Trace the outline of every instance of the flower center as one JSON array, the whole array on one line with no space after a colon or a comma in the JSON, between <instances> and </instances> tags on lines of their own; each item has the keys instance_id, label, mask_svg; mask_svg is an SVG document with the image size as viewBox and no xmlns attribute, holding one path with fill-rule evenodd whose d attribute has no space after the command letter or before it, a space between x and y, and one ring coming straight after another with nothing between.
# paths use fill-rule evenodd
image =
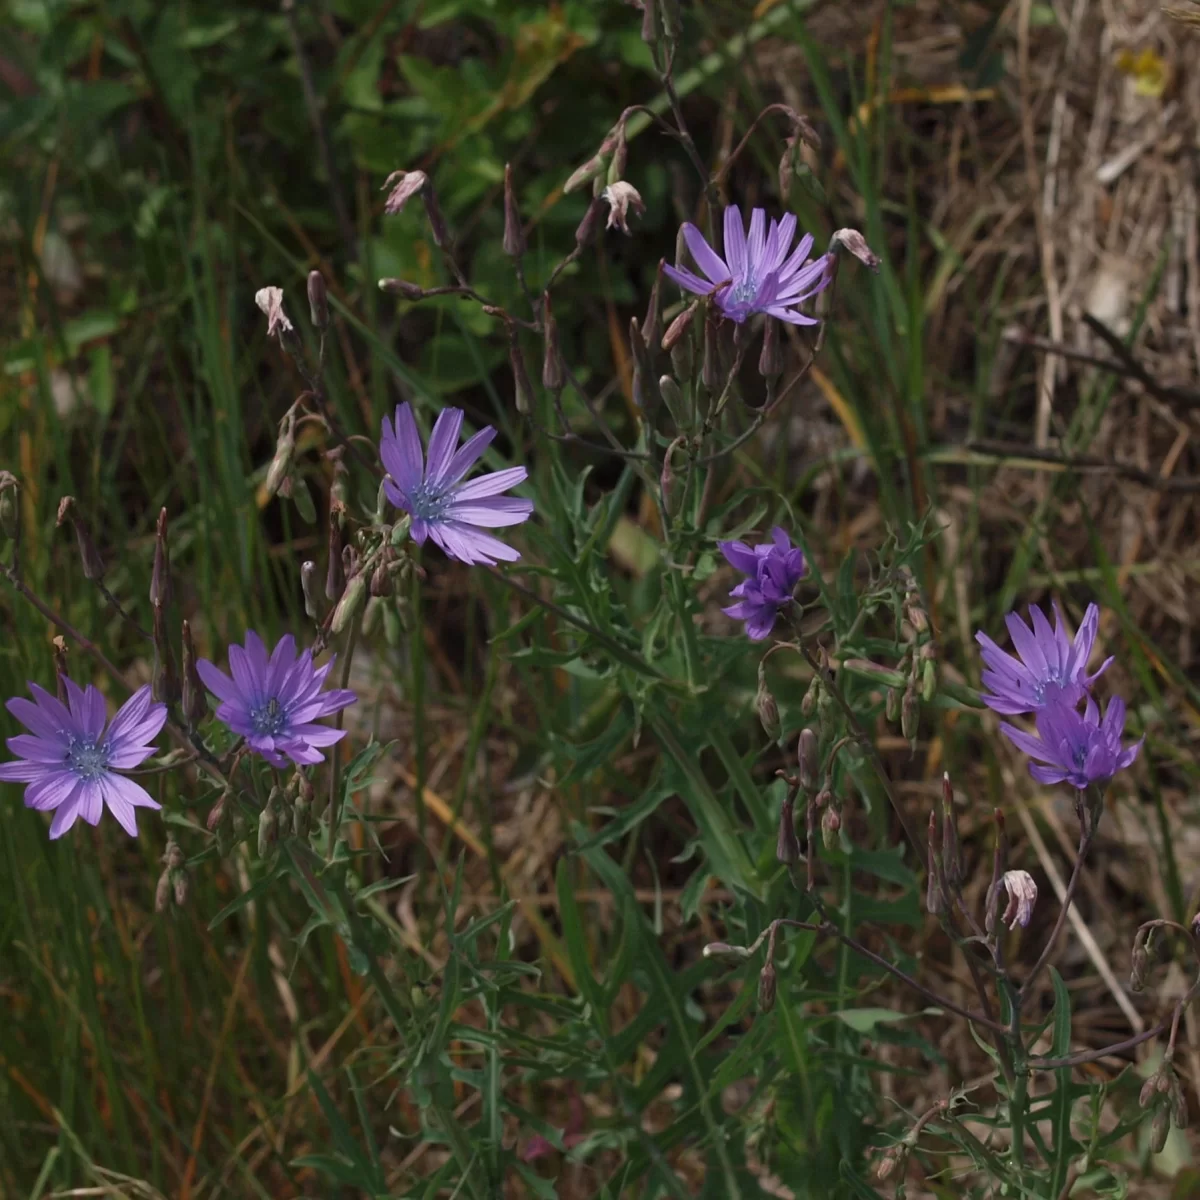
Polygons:
<instances>
[{"instance_id":1,"label":"flower center","mask_svg":"<svg viewBox=\"0 0 1200 1200\"><path fill-rule=\"evenodd\" d=\"M81 778L91 780L105 773L107 766L107 747L103 744L98 744L91 740L72 737L68 742L67 762L72 772Z\"/></svg>"},{"instance_id":2,"label":"flower center","mask_svg":"<svg viewBox=\"0 0 1200 1200\"><path fill-rule=\"evenodd\" d=\"M255 733L261 735L275 735L282 729L286 722L287 714L277 698L273 697L251 712L251 724Z\"/></svg>"},{"instance_id":3,"label":"flower center","mask_svg":"<svg viewBox=\"0 0 1200 1200\"><path fill-rule=\"evenodd\" d=\"M758 293L758 285L753 275L748 275L731 286L727 295L727 300L735 304L747 304L754 301Z\"/></svg>"},{"instance_id":4,"label":"flower center","mask_svg":"<svg viewBox=\"0 0 1200 1200\"><path fill-rule=\"evenodd\" d=\"M410 492L411 515L415 518L427 521L438 521L443 517L448 503L448 494L437 484L424 481Z\"/></svg>"}]
</instances>

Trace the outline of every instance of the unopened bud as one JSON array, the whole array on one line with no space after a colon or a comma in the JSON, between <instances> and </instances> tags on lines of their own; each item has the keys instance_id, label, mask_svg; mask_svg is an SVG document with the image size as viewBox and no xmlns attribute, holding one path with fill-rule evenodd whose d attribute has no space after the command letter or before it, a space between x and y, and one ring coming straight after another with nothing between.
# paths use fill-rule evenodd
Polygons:
<instances>
[{"instance_id":1,"label":"unopened bud","mask_svg":"<svg viewBox=\"0 0 1200 1200\"><path fill-rule=\"evenodd\" d=\"M514 380L514 393L517 412L523 416L529 416L533 407L533 390L527 370L524 354L521 349L515 327L510 332L509 351L511 368Z\"/></svg>"},{"instance_id":2,"label":"unopened bud","mask_svg":"<svg viewBox=\"0 0 1200 1200\"><path fill-rule=\"evenodd\" d=\"M604 203L598 196L592 198L575 232L576 251L583 249L591 240L599 224L600 218L603 212Z\"/></svg>"},{"instance_id":3,"label":"unopened bud","mask_svg":"<svg viewBox=\"0 0 1200 1200\"><path fill-rule=\"evenodd\" d=\"M560 351L557 324L551 310L550 296L548 292L544 296L543 322L544 326L544 353L542 377L543 387L554 393L560 393L565 385L565 373Z\"/></svg>"},{"instance_id":4,"label":"unopened bud","mask_svg":"<svg viewBox=\"0 0 1200 1200\"><path fill-rule=\"evenodd\" d=\"M820 764L819 751L819 740L816 733L810 727L805 727L801 732L798 739L797 748L800 781L806 791L812 791L816 786Z\"/></svg>"},{"instance_id":5,"label":"unopened bud","mask_svg":"<svg viewBox=\"0 0 1200 1200\"><path fill-rule=\"evenodd\" d=\"M153 606L153 642L155 653L155 671L152 683L153 697L160 702L172 706L180 697L179 681L176 671L172 647L166 631L165 610L161 604Z\"/></svg>"},{"instance_id":6,"label":"unopened bud","mask_svg":"<svg viewBox=\"0 0 1200 1200\"><path fill-rule=\"evenodd\" d=\"M900 717L901 695L898 689L889 687L886 692L885 697L885 716L889 723L895 723Z\"/></svg>"},{"instance_id":7,"label":"unopened bud","mask_svg":"<svg viewBox=\"0 0 1200 1200\"><path fill-rule=\"evenodd\" d=\"M172 590L169 551L167 536L167 511L165 507L160 510L157 521L155 546L150 589L150 598L152 605L167 605L171 602Z\"/></svg>"},{"instance_id":8,"label":"unopened bud","mask_svg":"<svg viewBox=\"0 0 1200 1200\"><path fill-rule=\"evenodd\" d=\"M911 743L915 743L919 720L919 704L917 696L910 681L904 693L901 709L901 725L902 735Z\"/></svg>"},{"instance_id":9,"label":"unopened bud","mask_svg":"<svg viewBox=\"0 0 1200 1200\"><path fill-rule=\"evenodd\" d=\"M526 250L526 241L516 198L511 164L506 164L504 175L504 228L502 246L505 253L514 258L521 258Z\"/></svg>"},{"instance_id":10,"label":"unopened bud","mask_svg":"<svg viewBox=\"0 0 1200 1200\"><path fill-rule=\"evenodd\" d=\"M348 583L343 594L334 611L330 626L331 632L335 635L342 633L358 613L366 597L367 584L362 574L356 574Z\"/></svg>"},{"instance_id":11,"label":"unopened bud","mask_svg":"<svg viewBox=\"0 0 1200 1200\"><path fill-rule=\"evenodd\" d=\"M697 304L693 302L689 305L673 319L663 335L661 347L664 351L670 352L680 341L689 330L697 310Z\"/></svg>"},{"instance_id":12,"label":"unopened bud","mask_svg":"<svg viewBox=\"0 0 1200 1200\"><path fill-rule=\"evenodd\" d=\"M171 875L169 870L164 870L157 881L154 906L156 914L164 914L170 906L171 898Z\"/></svg>"},{"instance_id":13,"label":"unopened bud","mask_svg":"<svg viewBox=\"0 0 1200 1200\"><path fill-rule=\"evenodd\" d=\"M1158 1084L1161 1077L1161 1068L1145 1080L1140 1090L1138 1100L1139 1107L1143 1109L1148 1108L1157 1095Z\"/></svg>"},{"instance_id":14,"label":"unopened bud","mask_svg":"<svg viewBox=\"0 0 1200 1200\"><path fill-rule=\"evenodd\" d=\"M769 1013L775 1005L777 990L777 974L773 963L769 961L763 966L759 976L758 991L758 1007L764 1013Z\"/></svg>"},{"instance_id":15,"label":"unopened bud","mask_svg":"<svg viewBox=\"0 0 1200 1200\"><path fill-rule=\"evenodd\" d=\"M277 813L269 803L260 813L258 827L258 854L260 858L267 858L278 839L279 834Z\"/></svg>"},{"instance_id":16,"label":"unopened bud","mask_svg":"<svg viewBox=\"0 0 1200 1200\"><path fill-rule=\"evenodd\" d=\"M725 957L743 959L749 957L748 952L745 948L718 941L706 944L702 950L702 958L718 958Z\"/></svg>"},{"instance_id":17,"label":"unopened bud","mask_svg":"<svg viewBox=\"0 0 1200 1200\"><path fill-rule=\"evenodd\" d=\"M74 529L84 575L87 580L94 582L102 580L105 573L105 566L93 541L88 523L78 512L74 498L67 495L60 500L57 516L56 526L61 527L64 522L69 521Z\"/></svg>"},{"instance_id":18,"label":"unopened bud","mask_svg":"<svg viewBox=\"0 0 1200 1200\"><path fill-rule=\"evenodd\" d=\"M310 310L310 319L315 329L322 334L329 326L329 313L327 287L321 272L315 269L309 272L307 283L307 292Z\"/></svg>"},{"instance_id":19,"label":"unopened bud","mask_svg":"<svg viewBox=\"0 0 1200 1200\"><path fill-rule=\"evenodd\" d=\"M208 813L206 820L206 827L210 833L215 833L225 822L231 801L231 790L227 786Z\"/></svg>"},{"instance_id":20,"label":"unopened bud","mask_svg":"<svg viewBox=\"0 0 1200 1200\"><path fill-rule=\"evenodd\" d=\"M324 611L321 596L318 591L317 574L317 568L315 562L308 560L302 564L300 574L302 591L306 615L313 621L320 621Z\"/></svg>"},{"instance_id":21,"label":"unopened bud","mask_svg":"<svg viewBox=\"0 0 1200 1200\"><path fill-rule=\"evenodd\" d=\"M411 301L419 301L425 296L425 289L419 285L403 279L393 277L379 279L377 286L381 291L391 294L398 294Z\"/></svg>"},{"instance_id":22,"label":"unopened bud","mask_svg":"<svg viewBox=\"0 0 1200 1200\"><path fill-rule=\"evenodd\" d=\"M766 323L758 367L760 375L771 383L783 373L784 359L781 343L780 322L769 318Z\"/></svg>"},{"instance_id":23,"label":"unopened bud","mask_svg":"<svg viewBox=\"0 0 1200 1200\"><path fill-rule=\"evenodd\" d=\"M826 808L822 815L821 824L822 841L825 848L832 851L838 846L839 840L838 836L842 823L840 815L834 807L830 806Z\"/></svg>"},{"instance_id":24,"label":"unopened bud","mask_svg":"<svg viewBox=\"0 0 1200 1200\"><path fill-rule=\"evenodd\" d=\"M665 374L659 377L658 384L659 392L677 428L683 425L683 394L677 382L670 376Z\"/></svg>"},{"instance_id":25,"label":"unopened bud","mask_svg":"<svg viewBox=\"0 0 1200 1200\"><path fill-rule=\"evenodd\" d=\"M307 839L311 826L311 809L307 800L300 796L296 800L293 807L295 835L301 839Z\"/></svg>"},{"instance_id":26,"label":"unopened bud","mask_svg":"<svg viewBox=\"0 0 1200 1200\"><path fill-rule=\"evenodd\" d=\"M922 700L927 703L932 702L936 693L937 675L935 663L927 659L923 664L922 687Z\"/></svg>"},{"instance_id":27,"label":"unopened bud","mask_svg":"<svg viewBox=\"0 0 1200 1200\"><path fill-rule=\"evenodd\" d=\"M206 718L208 714L206 691L197 669L195 651L189 622L185 620L182 624L182 661L181 702L184 716L189 725L193 726Z\"/></svg>"},{"instance_id":28,"label":"unopened bud","mask_svg":"<svg viewBox=\"0 0 1200 1200\"><path fill-rule=\"evenodd\" d=\"M281 486L288 476L294 462L296 445L295 438L295 414L290 410L286 416L277 439L274 455L269 467L264 484L264 491L267 498L272 497L281 490Z\"/></svg>"},{"instance_id":29,"label":"unopened bud","mask_svg":"<svg viewBox=\"0 0 1200 1200\"><path fill-rule=\"evenodd\" d=\"M776 858L781 864L790 865L798 861L800 857L800 848L794 822L794 798L789 794L782 805L777 834Z\"/></svg>"},{"instance_id":30,"label":"unopened bud","mask_svg":"<svg viewBox=\"0 0 1200 1200\"><path fill-rule=\"evenodd\" d=\"M332 602L338 601L342 595L345 588L345 577L343 561L343 548L340 515L331 508L328 525L328 561L325 585L325 594L327 599Z\"/></svg>"},{"instance_id":31,"label":"unopened bud","mask_svg":"<svg viewBox=\"0 0 1200 1200\"><path fill-rule=\"evenodd\" d=\"M1156 1154L1161 1153L1165 1147L1170 1127L1170 1115L1167 1107L1160 1107L1155 1114L1151 1127L1150 1144L1151 1151Z\"/></svg>"},{"instance_id":32,"label":"unopened bud","mask_svg":"<svg viewBox=\"0 0 1200 1200\"><path fill-rule=\"evenodd\" d=\"M173 872L173 886L174 902L177 907L184 907L187 903L190 887L189 876L186 870L181 869Z\"/></svg>"},{"instance_id":33,"label":"unopened bud","mask_svg":"<svg viewBox=\"0 0 1200 1200\"><path fill-rule=\"evenodd\" d=\"M801 703L801 712L806 718L813 716L821 690L819 676L814 675Z\"/></svg>"},{"instance_id":34,"label":"unopened bud","mask_svg":"<svg viewBox=\"0 0 1200 1200\"><path fill-rule=\"evenodd\" d=\"M906 1155L905 1149L900 1146L893 1146L886 1151L876 1165L875 1174L877 1181L884 1182L897 1172L902 1165Z\"/></svg>"},{"instance_id":35,"label":"unopened bud","mask_svg":"<svg viewBox=\"0 0 1200 1200\"><path fill-rule=\"evenodd\" d=\"M643 17L641 29L641 37L643 42L650 46L654 46L657 42L660 35L658 13L658 0L643 0Z\"/></svg>"},{"instance_id":36,"label":"unopened bud","mask_svg":"<svg viewBox=\"0 0 1200 1200\"><path fill-rule=\"evenodd\" d=\"M781 735L781 721L777 702L767 686L764 674L760 668L758 685L755 697L755 708L764 731L771 740L777 741Z\"/></svg>"},{"instance_id":37,"label":"unopened bud","mask_svg":"<svg viewBox=\"0 0 1200 1200\"><path fill-rule=\"evenodd\" d=\"M1179 1129L1187 1128L1189 1121L1189 1115L1185 1092L1178 1078L1173 1076L1170 1094L1170 1106L1172 1123Z\"/></svg>"}]
</instances>

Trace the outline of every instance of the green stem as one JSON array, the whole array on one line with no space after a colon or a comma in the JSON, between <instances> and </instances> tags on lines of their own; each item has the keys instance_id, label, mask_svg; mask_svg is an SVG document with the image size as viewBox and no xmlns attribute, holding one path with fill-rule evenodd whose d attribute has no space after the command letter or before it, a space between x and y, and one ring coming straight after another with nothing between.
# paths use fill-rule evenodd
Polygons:
<instances>
[{"instance_id":1,"label":"green stem","mask_svg":"<svg viewBox=\"0 0 1200 1200\"><path fill-rule=\"evenodd\" d=\"M345 797L339 788L340 774L340 741L331 747L330 786L328 808L330 819L327 853L327 861L332 862L343 816ZM348 686L352 661L357 642L360 621L356 618L348 632L340 679L340 687L344 689ZM336 716L335 729L343 728L344 712L343 708Z\"/></svg>"}]
</instances>

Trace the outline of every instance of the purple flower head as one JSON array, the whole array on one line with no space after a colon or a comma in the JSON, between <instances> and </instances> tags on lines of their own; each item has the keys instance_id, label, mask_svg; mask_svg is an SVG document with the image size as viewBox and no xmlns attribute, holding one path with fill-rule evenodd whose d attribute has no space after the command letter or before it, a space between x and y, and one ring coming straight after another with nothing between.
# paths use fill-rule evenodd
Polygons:
<instances>
[{"instance_id":1,"label":"purple flower head","mask_svg":"<svg viewBox=\"0 0 1200 1200\"><path fill-rule=\"evenodd\" d=\"M412 538L421 545L431 536L447 555L464 563L493 565L497 561L517 561L519 553L482 529L515 525L526 521L533 511L532 501L500 495L528 478L525 467L514 467L482 475L467 483L462 482L496 435L492 426L481 429L456 450L463 414L459 408L445 408L438 416L430 438L427 459L423 456L421 441L410 404L397 406L394 424L385 416L382 423L381 457L389 476L383 483L389 501L412 516Z\"/></svg>"},{"instance_id":2,"label":"purple flower head","mask_svg":"<svg viewBox=\"0 0 1200 1200\"><path fill-rule=\"evenodd\" d=\"M816 325L817 319L798 312L797 305L821 292L832 280L832 262L828 254L808 262L814 239L810 234L803 235L792 254L788 254L797 223L795 215L788 214L767 228L765 209L753 209L748 239L739 208L730 205L724 213L724 259L715 253L696 226L686 222L681 229L692 258L707 278L703 279L683 266L664 266L664 272L684 289L699 295L714 295L717 306L726 317L740 324L759 311L794 325Z\"/></svg>"},{"instance_id":3,"label":"purple flower head","mask_svg":"<svg viewBox=\"0 0 1200 1200\"><path fill-rule=\"evenodd\" d=\"M49 837L54 840L66 833L80 816L93 827L98 824L105 805L130 836L137 836L136 807L161 808L139 784L117 773L137 767L155 752L149 743L161 730L168 714L165 705L153 703L150 685L140 688L120 709L106 730L106 705L100 692L92 685L82 689L64 675L67 706L35 684L29 684L34 702L19 697L8 700L7 709L31 732L8 739L7 745L20 761L0 764L0 780L26 783L25 806L41 811L55 810Z\"/></svg>"},{"instance_id":4,"label":"purple flower head","mask_svg":"<svg viewBox=\"0 0 1200 1200\"><path fill-rule=\"evenodd\" d=\"M723 609L726 615L745 622L745 633L753 641L765 640L773 628L779 608L790 602L794 588L807 570L802 550L792 546L787 534L780 526L772 529L772 542L751 547L739 541L721 541L718 546L728 562L749 577L731 590L730 597L737 599L737 603Z\"/></svg>"},{"instance_id":5,"label":"purple flower head","mask_svg":"<svg viewBox=\"0 0 1200 1200\"><path fill-rule=\"evenodd\" d=\"M244 647L236 645L229 646L229 663L232 679L207 660L198 660L196 666L205 685L220 701L215 715L233 731L245 737L247 744L275 767L284 767L288 758L298 765L311 765L325 760L318 748L332 745L342 739L346 731L314 723L320 718L334 714L356 701L355 692L345 689L321 690L334 660L316 669L309 649L297 655L294 638L285 634L268 658L264 644L257 634L248 630Z\"/></svg>"},{"instance_id":6,"label":"purple flower head","mask_svg":"<svg viewBox=\"0 0 1200 1200\"><path fill-rule=\"evenodd\" d=\"M992 692L982 696L984 703L998 713L1012 715L1035 712L1057 697L1072 705L1077 705L1093 682L1114 661L1110 656L1091 676L1085 672L1097 634L1099 610L1095 604L1090 604L1073 641L1067 638L1059 608L1054 604L1055 625L1052 630L1046 616L1038 606L1030 606L1031 628L1014 612L1008 614L1005 621L1019 658L1002 651L994 641L981 631L975 634L986 669L982 673L982 683Z\"/></svg>"},{"instance_id":7,"label":"purple flower head","mask_svg":"<svg viewBox=\"0 0 1200 1200\"><path fill-rule=\"evenodd\" d=\"M1039 761L1030 764L1030 774L1043 784L1066 782L1082 791L1094 783L1105 784L1118 771L1131 765L1139 753L1143 739L1127 747L1121 744L1127 710L1121 697L1112 697L1102 720L1096 702L1088 695L1083 713L1063 695L1058 695L1036 712L1037 738L1003 722L1001 730L1017 748Z\"/></svg>"}]
</instances>

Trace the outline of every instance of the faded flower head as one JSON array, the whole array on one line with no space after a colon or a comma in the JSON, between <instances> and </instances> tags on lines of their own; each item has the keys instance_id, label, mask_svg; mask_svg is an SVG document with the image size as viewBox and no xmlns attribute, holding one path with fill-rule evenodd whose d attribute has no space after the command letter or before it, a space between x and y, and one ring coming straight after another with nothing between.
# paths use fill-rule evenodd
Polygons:
<instances>
[{"instance_id":1,"label":"faded flower head","mask_svg":"<svg viewBox=\"0 0 1200 1200\"><path fill-rule=\"evenodd\" d=\"M1099 708L1089 695L1082 713L1062 695L1050 701L1036 712L1037 738L1004 722L1000 729L1014 745L1037 761L1030 764L1030 774L1043 784L1066 782L1083 791L1093 783L1106 784L1118 771L1131 765L1139 753L1144 738L1128 746L1122 744L1126 713L1125 702L1119 697L1112 697L1102 720Z\"/></svg>"},{"instance_id":2,"label":"faded flower head","mask_svg":"<svg viewBox=\"0 0 1200 1200\"><path fill-rule=\"evenodd\" d=\"M462 482L496 435L492 426L481 429L456 450L463 418L462 409L446 408L438 415L429 442L427 457L423 454L421 440L410 404L404 403L396 408L394 422L383 417L380 454L389 477L384 480L385 493L393 505L412 516L412 538L421 545L431 536L447 555L469 565L519 560L518 552L483 529L510 526L525 522L533 511L532 501L500 495L528 478L525 467L514 467L482 475L468 482Z\"/></svg>"},{"instance_id":3,"label":"faded flower head","mask_svg":"<svg viewBox=\"0 0 1200 1200\"><path fill-rule=\"evenodd\" d=\"M806 564L802 550L792 546L787 534L780 526L772 529L772 541L752 548L741 541L723 541L718 544L722 554L731 565L749 577L732 589L730 597L738 602L722 610L726 615L745 622L745 633L753 641L765 640L773 628L779 609L791 601L793 589L806 572Z\"/></svg>"},{"instance_id":4,"label":"faded flower head","mask_svg":"<svg viewBox=\"0 0 1200 1200\"><path fill-rule=\"evenodd\" d=\"M808 262L813 236L805 234L792 253L788 254L798 221L791 213L767 227L765 209L753 209L748 239L739 208L730 205L724 215L724 259L717 255L694 224L684 223L681 232L692 257L706 278L701 278L683 266L665 266L664 272L684 289L699 295L713 295L718 309L737 324L760 312L795 325L816 325L817 319L799 312L797 306L821 292L830 283L832 262L827 254Z\"/></svg>"},{"instance_id":5,"label":"faded flower head","mask_svg":"<svg viewBox=\"0 0 1200 1200\"><path fill-rule=\"evenodd\" d=\"M247 631L245 646L229 646L230 678L206 659L197 661L196 668L206 687L220 700L215 716L246 739L247 744L275 767L284 767L288 758L300 766L325 761L318 749L337 743L346 731L315 723L321 718L334 714L356 701L356 693L347 689L320 690L333 665L333 658L321 668L314 667L310 649L297 655L294 637L285 634L268 657L264 644L255 632Z\"/></svg>"},{"instance_id":6,"label":"faded flower head","mask_svg":"<svg viewBox=\"0 0 1200 1200\"><path fill-rule=\"evenodd\" d=\"M386 179L382 190L391 189L384 205L384 211L388 214L397 214L403 211L407 201L424 190L428 183L428 178L423 171L407 171L399 170L391 173Z\"/></svg>"},{"instance_id":7,"label":"faded flower head","mask_svg":"<svg viewBox=\"0 0 1200 1200\"><path fill-rule=\"evenodd\" d=\"M1023 929L1029 925L1038 895L1036 882L1028 872L1021 870L1009 870L1002 876L1002 882L1008 897L1007 904L1001 920L1011 929L1019 924Z\"/></svg>"},{"instance_id":8,"label":"faded flower head","mask_svg":"<svg viewBox=\"0 0 1200 1200\"><path fill-rule=\"evenodd\" d=\"M1043 611L1037 606L1030 606L1031 626L1027 626L1014 611L1004 618L1019 658L1002 651L994 641L981 631L976 634L985 666L981 680L991 693L982 695L983 702L1000 714L1014 715L1038 711L1053 698L1061 698L1067 705L1077 705L1087 689L1113 661L1110 656L1093 674L1087 674L1087 664L1097 636L1099 611L1095 604L1090 604L1073 640L1068 638L1059 608L1054 604L1055 624L1053 630Z\"/></svg>"},{"instance_id":9,"label":"faded flower head","mask_svg":"<svg viewBox=\"0 0 1200 1200\"><path fill-rule=\"evenodd\" d=\"M628 235L630 231L628 225L628 215L630 210L640 217L645 211L645 205L637 189L630 183L623 181L617 181L604 189L600 197L611 206L606 228L611 229L615 226Z\"/></svg>"},{"instance_id":10,"label":"faded flower head","mask_svg":"<svg viewBox=\"0 0 1200 1200\"><path fill-rule=\"evenodd\" d=\"M255 302L268 319L268 328L267 332L269 337L292 331L294 327L283 311L283 290L277 287L270 286L260 289L255 295Z\"/></svg>"},{"instance_id":11,"label":"faded flower head","mask_svg":"<svg viewBox=\"0 0 1200 1200\"><path fill-rule=\"evenodd\" d=\"M118 773L138 766L155 752L149 743L160 732L168 714L165 705L153 703L150 686L142 686L120 709L106 729L106 707L102 694L91 684L83 690L63 675L66 705L31 682L33 702L19 697L8 700L7 709L31 732L8 739L7 745L20 761L0 764L0 780L26 783L25 806L39 811L55 811L49 838L56 839L68 831L79 817L95 827L106 806L129 836L137 836L136 807L161 808L140 785Z\"/></svg>"}]
</instances>

